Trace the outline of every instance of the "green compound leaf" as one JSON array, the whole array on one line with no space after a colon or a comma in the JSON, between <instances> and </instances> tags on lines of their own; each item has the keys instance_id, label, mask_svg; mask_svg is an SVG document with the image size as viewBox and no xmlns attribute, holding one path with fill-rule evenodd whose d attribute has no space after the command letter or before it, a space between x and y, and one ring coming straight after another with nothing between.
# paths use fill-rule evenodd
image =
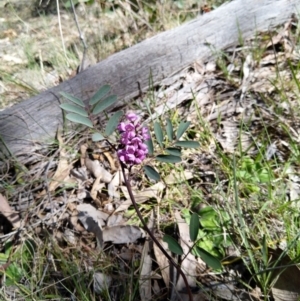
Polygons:
<instances>
[{"instance_id":1,"label":"green compound leaf","mask_svg":"<svg viewBox=\"0 0 300 301\"><path fill-rule=\"evenodd\" d=\"M144 170L147 176L151 179L152 179L156 181L160 180L160 176L158 172L152 167L148 165L145 165L144 168Z\"/></svg>"},{"instance_id":2,"label":"green compound leaf","mask_svg":"<svg viewBox=\"0 0 300 301\"><path fill-rule=\"evenodd\" d=\"M176 156L180 157L181 155L181 150L177 148L170 148L172 147L168 148L165 149L167 153L170 153L168 154Z\"/></svg>"},{"instance_id":3,"label":"green compound leaf","mask_svg":"<svg viewBox=\"0 0 300 301\"><path fill-rule=\"evenodd\" d=\"M196 246L194 250L195 250L197 254L207 265L213 269L218 270L222 268L222 265L219 259L212 255L202 248Z\"/></svg>"},{"instance_id":4,"label":"green compound leaf","mask_svg":"<svg viewBox=\"0 0 300 301\"><path fill-rule=\"evenodd\" d=\"M181 121L179 125L177 130L176 137L177 140L180 139L180 138L188 128L190 126L191 122L185 122Z\"/></svg>"},{"instance_id":5,"label":"green compound leaf","mask_svg":"<svg viewBox=\"0 0 300 301\"><path fill-rule=\"evenodd\" d=\"M159 155L155 157L158 161L166 163L176 163L181 162L181 157L172 155Z\"/></svg>"},{"instance_id":6,"label":"green compound leaf","mask_svg":"<svg viewBox=\"0 0 300 301\"><path fill-rule=\"evenodd\" d=\"M96 115L103 111L109 107L117 101L117 96L115 95L110 95L97 104L93 110L93 114Z\"/></svg>"},{"instance_id":7,"label":"green compound leaf","mask_svg":"<svg viewBox=\"0 0 300 301\"><path fill-rule=\"evenodd\" d=\"M198 234L200 228L199 215L197 213L193 213L191 217L189 229L190 235L191 240L194 242L197 240Z\"/></svg>"},{"instance_id":8,"label":"green compound leaf","mask_svg":"<svg viewBox=\"0 0 300 301\"><path fill-rule=\"evenodd\" d=\"M110 117L110 118L106 126L105 130L105 134L106 136L110 136L115 130L117 127L119 123L119 121L122 115L123 115L123 111L119 111Z\"/></svg>"},{"instance_id":9,"label":"green compound leaf","mask_svg":"<svg viewBox=\"0 0 300 301\"><path fill-rule=\"evenodd\" d=\"M183 250L178 241L173 238L173 237L166 234L165 234L163 238L163 241L167 243L168 245L169 250L175 254L180 255L184 254L183 253Z\"/></svg>"},{"instance_id":10,"label":"green compound leaf","mask_svg":"<svg viewBox=\"0 0 300 301\"><path fill-rule=\"evenodd\" d=\"M73 96L72 95L65 92L60 92L61 95L67 99L78 105L82 107L85 107L85 105L82 100Z\"/></svg>"},{"instance_id":11,"label":"green compound leaf","mask_svg":"<svg viewBox=\"0 0 300 301\"><path fill-rule=\"evenodd\" d=\"M93 128L93 125L90 119L87 118L77 114L73 113L70 113L66 115L66 118L71 121L77 123L85 125L89 127Z\"/></svg>"},{"instance_id":12,"label":"green compound leaf","mask_svg":"<svg viewBox=\"0 0 300 301\"><path fill-rule=\"evenodd\" d=\"M178 141L174 144L177 146L188 148L198 148L200 146L199 142L195 141Z\"/></svg>"},{"instance_id":13,"label":"green compound leaf","mask_svg":"<svg viewBox=\"0 0 300 301\"><path fill-rule=\"evenodd\" d=\"M99 141L106 139L105 138L101 133L97 132L98 133L94 133L92 136L92 141L96 142Z\"/></svg>"},{"instance_id":14,"label":"green compound leaf","mask_svg":"<svg viewBox=\"0 0 300 301\"><path fill-rule=\"evenodd\" d=\"M173 127L171 122L169 118L167 118L166 123L166 130L169 142L170 140L170 143L173 139Z\"/></svg>"},{"instance_id":15,"label":"green compound leaf","mask_svg":"<svg viewBox=\"0 0 300 301\"><path fill-rule=\"evenodd\" d=\"M72 104L64 103L65 104L61 104L60 106L63 110L71 112L76 113L84 117L88 117L88 115L86 111L82 108Z\"/></svg>"},{"instance_id":16,"label":"green compound leaf","mask_svg":"<svg viewBox=\"0 0 300 301\"><path fill-rule=\"evenodd\" d=\"M148 153L149 155L153 155L154 153L154 149L153 142L150 136L150 139L146 140L145 143L147 145L148 149Z\"/></svg>"},{"instance_id":17,"label":"green compound leaf","mask_svg":"<svg viewBox=\"0 0 300 301\"><path fill-rule=\"evenodd\" d=\"M110 90L110 86L109 85L105 85L101 87L92 97L89 102L89 103L91 106L96 104L97 103L106 95L107 95Z\"/></svg>"},{"instance_id":18,"label":"green compound leaf","mask_svg":"<svg viewBox=\"0 0 300 301\"><path fill-rule=\"evenodd\" d=\"M162 129L159 123L157 122L155 122L154 125L154 131L157 141L162 149L163 146L163 134Z\"/></svg>"}]
</instances>

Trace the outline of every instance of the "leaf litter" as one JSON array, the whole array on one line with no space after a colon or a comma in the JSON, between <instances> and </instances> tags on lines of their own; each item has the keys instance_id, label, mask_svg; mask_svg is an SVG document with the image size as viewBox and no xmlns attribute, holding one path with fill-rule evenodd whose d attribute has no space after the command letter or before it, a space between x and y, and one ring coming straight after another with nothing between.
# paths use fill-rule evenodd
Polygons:
<instances>
[{"instance_id":1,"label":"leaf litter","mask_svg":"<svg viewBox=\"0 0 300 301\"><path fill-rule=\"evenodd\" d=\"M262 152L268 161L275 157L282 161L286 160L293 151L289 141L290 136L299 143L299 121L294 122L293 110L297 107L297 93L289 80L293 75L299 80L299 74L292 75L291 67L299 62L300 58L293 33L295 29L295 20L290 21L272 37L267 40L259 37L245 41L244 45L229 49L207 62L196 62L158 84L153 93L157 101L154 114L148 120L167 114L168 109L176 109L178 114L193 124L201 115L203 132L209 131L213 137L207 143L201 154L196 149L183 152L185 170L183 174L172 171L165 182L145 183L141 177L135 179L134 192L138 205L146 204L150 200L156 204L160 204L166 194L172 194L169 185L184 185L177 179L184 179L205 192L204 196L209 204L216 198L225 204L221 192L228 180L216 162L215 154L219 146L225 153L233 154L240 150L249 156L258 154L264 138L261 134L265 128L269 134L268 148ZM59 137L59 151L49 167L53 181L44 184L42 179L35 184L28 184L7 194L7 198L1 195L1 212L14 228L36 235L36 239L42 243L42 234L45 227L54 234L53 238L69 255L68 246L78 246L85 249L102 251L119 262L120 274L127 272L120 262L137 262L142 259L140 293L144 301L160 297L165 298L169 290L181 300L186 298L181 278L177 280L159 249L145 238L145 232L138 226L130 224L125 212L132 206L127 191L122 185L123 180L114 153L106 146L89 141L75 145L80 159L74 159L74 154L64 147L63 139ZM195 300L210 300L211 293L219 300L262 300L262 295L257 286L247 289L239 284L239 278L248 281L243 263L223 265L224 271L219 273L213 272L199 259L188 253L191 244L187 225L177 210L174 215L178 225L179 241L184 253L181 264L188 277L190 286L196 289ZM273 260L277 260L284 268L274 273L272 292L273 300L297 300L299 296L299 271L283 249L269 249ZM95 271L93 275L95 292L102 293L105 287L111 293L114 289L114 274ZM298 200L299 192L298 166L293 166L286 171L288 187L286 196L294 200ZM276 93L276 85L287 82L287 86L281 85L286 95L286 101L281 101ZM11 230L7 232L3 231L3 235L0 239L2 245L17 232ZM273 218L279 236L284 234L280 222ZM263 51L260 58L255 57L258 41ZM29 176L33 178L37 166L29 167ZM170 222L170 216L156 216L156 218ZM64 182L77 183L71 188L64 187ZM22 228L20 222L25 215L27 221ZM93 262L85 261L89 269L93 269ZM217 175L219 184L213 190L211 184L216 182ZM156 235L159 230L155 222L152 226ZM21 216L13 221L11 214ZM231 203L233 198L227 197L226 202ZM87 258L82 250L82 258ZM284 128L290 129L288 135ZM228 248L228 255L233 255ZM7 174L8 182L11 176ZM165 243L159 238L165 247Z\"/></svg>"}]
</instances>

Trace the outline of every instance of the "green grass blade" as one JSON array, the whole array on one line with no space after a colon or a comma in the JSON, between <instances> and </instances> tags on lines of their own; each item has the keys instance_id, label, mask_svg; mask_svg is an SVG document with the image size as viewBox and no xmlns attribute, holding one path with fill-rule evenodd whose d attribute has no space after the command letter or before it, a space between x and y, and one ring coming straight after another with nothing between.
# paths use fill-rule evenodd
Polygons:
<instances>
[{"instance_id":1,"label":"green grass blade","mask_svg":"<svg viewBox=\"0 0 300 301\"><path fill-rule=\"evenodd\" d=\"M177 140L180 139L180 138L185 132L188 128L190 126L191 122L182 122L184 121L180 122L180 123L177 130L176 137Z\"/></svg>"},{"instance_id":2,"label":"green grass blade","mask_svg":"<svg viewBox=\"0 0 300 301\"><path fill-rule=\"evenodd\" d=\"M198 148L200 146L199 142L195 141L178 141L174 144L177 146L188 148Z\"/></svg>"},{"instance_id":3,"label":"green grass blade","mask_svg":"<svg viewBox=\"0 0 300 301\"><path fill-rule=\"evenodd\" d=\"M77 123L85 125L89 127L93 128L93 125L90 119L87 118L77 114L73 113L70 113L66 115L66 118L71 121Z\"/></svg>"},{"instance_id":4,"label":"green grass blade","mask_svg":"<svg viewBox=\"0 0 300 301\"><path fill-rule=\"evenodd\" d=\"M158 172L151 166L147 165L145 165L144 168L144 170L147 176L151 179L152 179L156 181L160 180L160 176Z\"/></svg>"},{"instance_id":5,"label":"green grass blade","mask_svg":"<svg viewBox=\"0 0 300 301\"><path fill-rule=\"evenodd\" d=\"M168 139L170 142L173 141L173 127L171 122L169 118L167 118L166 123L166 130L168 138Z\"/></svg>"},{"instance_id":6,"label":"green grass blade","mask_svg":"<svg viewBox=\"0 0 300 301\"><path fill-rule=\"evenodd\" d=\"M85 106L85 105L81 99L77 98L72 95L65 92L60 92L61 95L67 99L80 106L84 108Z\"/></svg>"},{"instance_id":7,"label":"green grass blade","mask_svg":"<svg viewBox=\"0 0 300 301\"><path fill-rule=\"evenodd\" d=\"M162 149L163 146L163 137L164 139L162 129L159 123L160 122L155 122L154 125L154 131L157 141Z\"/></svg>"},{"instance_id":8,"label":"green grass blade","mask_svg":"<svg viewBox=\"0 0 300 301\"><path fill-rule=\"evenodd\" d=\"M102 112L113 104L117 101L117 96L115 95L110 95L97 104L93 110L93 114L96 115Z\"/></svg>"},{"instance_id":9,"label":"green grass blade","mask_svg":"<svg viewBox=\"0 0 300 301\"><path fill-rule=\"evenodd\" d=\"M165 234L163 238L163 241L167 243L168 245L169 250L175 254L180 255L184 254L183 253L183 250L178 241L173 238L173 237L166 234Z\"/></svg>"},{"instance_id":10,"label":"green grass blade","mask_svg":"<svg viewBox=\"0 0 300 301\"><path fill-rule=\"evenodd\" d=\"M99 102L103 97L107 95L110 90L110 86L109 85L105 85L101 87L92 97L89 102L90 105L92 106Z\"/></svg>"},{"instance_id":11,"label":"green grass blade","mask_svg":"<svg viewBox=\"0 0 300 301\"><path fill-rule=\"evenodd\" d=\"M114 132L118 125L120 119L123 114L123 111L119 111L112 115L107 124L105 130L105 135L108 136L109 136Z\"/></svg>"},{"instance_id":12,"label":"green grass blade","mask_svg":"<svg viewBox=\"0 0 300 301\"><path fill-rule=\"evenodd\" d=\"M86 111L82 108L72 104L66 103L62 104L60 106L63 110L71 112L76 113L84 117L88 117L88 115Z\"/></svg>"},{"instance_id":13,"label":"green grass blade","mask_svg":"<svg viewBox=\"0 0 300 301\"><path fill-rule=\"evenodd\" d=\"M262 256L263 262L265 266L266 269L268 266L268 248L267 244L266 237L267 236L263 235L262 251Z\"/></svg>"},{"instance_id":14,"label":"green grass blade","mask_svg":"<svg viewBox=\"0 0 300 301\"><path fill-rule=\"evenodd\" d=\"M181 157L172 155L159 155L155 157L158 161L166 163L176 163L181 162Z\"/></svg>"}]
</instances>

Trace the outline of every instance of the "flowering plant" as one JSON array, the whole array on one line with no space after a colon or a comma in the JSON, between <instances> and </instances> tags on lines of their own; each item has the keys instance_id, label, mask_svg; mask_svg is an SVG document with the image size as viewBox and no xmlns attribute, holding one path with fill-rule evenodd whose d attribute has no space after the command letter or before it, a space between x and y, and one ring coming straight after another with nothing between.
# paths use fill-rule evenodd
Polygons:
<instances>
[{"instance_id":1,"label":"flowering plant","mask_svg":"<svg viewBox=\"0 0 300 301\"><path fill-rule=\"evenodd\" d=\"M130 113L125 116L125 121L120 122L117 128L120 134L120 144L117 153L120 161L130 166L134 165L139 164L145 159L148 152L148 146L143 142L151 138L146 127L142 127L140 123L140 119L135 113Z\"/></svg>"},{"instance_id":2,"label":"flowering plant","mask_svg":"<svg viewBox=\"0 0 300 301\"><path fill-rule=\"evenodd\" d=\"M190 301L192 301L192 294L185 275L178 264L177 264L155 237L148 227L140 212L131 188L129 179L130 175L125 173L125 168L129 169L134 165L142 164L148 154L158 161L169 163L177 163L181 161L181 148L197 148L200 144L195 141L179 140L190 126L190 122L180 122L175 133L170 119L166 119L165 131L161 126L160 122L156 121L153 125L154 134L159 148L159 153L154 157L154 151L153 142L147 127L142 126L140 117L134 113L127 113L120 122L123 112L118 110L109 119L103 133L97 131L92 134L92 141L107 140L112 147L116 150L121 166L125 184L136 212L143 225L145 230L182 277L185 282ZM100 114L117 101L117 97L114 95L106 96L111 88L107 84L98 90L92 97L87 105L81 100L67 93L60 93L66 98L72 102L72 104L66 103L59 105L62 109L69 112L65 117L71 121L85 125L94 129L96 115ZM176 240L166 234L163 240L168 243L169 248L174 254L183 255L183 250ZM150 165L145 164L144 167L145 174L151 179L156 181L160 179L159 173ZM199 228L199 222L191 222L191 238L193 241L197 239ZM116 129L119 133L119 143L116 148L113 143L109 138ZM197 215L193 217L197 221Z\"/></svg>"}]
</instances>

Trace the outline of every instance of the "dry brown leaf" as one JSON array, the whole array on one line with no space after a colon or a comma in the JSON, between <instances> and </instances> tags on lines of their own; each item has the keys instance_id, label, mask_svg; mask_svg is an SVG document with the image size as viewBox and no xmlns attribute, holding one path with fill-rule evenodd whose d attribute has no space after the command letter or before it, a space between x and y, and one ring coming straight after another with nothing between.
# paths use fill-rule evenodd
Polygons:
<instances>
[{"instance_id":1,"label":"dry brown leaf","mask_svg":"<svg viewBox=\"0 0 300 301\"><path fill-rule=\"evenodd\" d=\"M105 152L103 153L105 157L106 157L109 162L111 170L112 174L113 173L119 169L116 166L116 159L113 158L111 152Z\"/></svg>"},{"instance_id":2,"label":"dry brown leaf","mask_svg":"<svg viewBox=\"0 0 300 301\"><path fill-rule=\"evenodd\" d=\"M100 178L101 181L105 183L109 183L112 179L112 175L108 172L98 160L91 160L90 158L86 157L84 163L85 161L85 165L90 172L92 173L95 178Z\"/></svg>"},{"instance_id":3,"label":"dry brown leaf","mask_svg":"<svg viewBox=\"0 0 300 301\"><path fill-rule=\"evenodd\" d=\"M84 216L91 217L101 226L105 226L107 220L109 216L109 214L102 211L97 210L96 208L89 204L80 204L77 206L78 216Z\"/></svg>"},{"instance_id":4,"label":"dry brown leaf","mask_svg":"<svg viewBox=\"0 0 300 301\"><path fill-rule=\"evenodd\" d=\"M158 247L155 243L154 246L154 252L156 260L157 263L161 272L162 276L163 279L167 288L169 288L170 282L170 277L169 262L167 258ZM164 248L168 253L171 257L172 255L168 248L168 244L161 239L162 238L157 238L157 239L159 242Z\"/></svg>"},{"instance_id":5,"label":"dry brown leaf","mask_svg":"<svg viewBox=\"0 0 300 301\"><path fill-rule=\"evenodd\" d=\"M270 42L266 45L267 49L269 47L273 47L282 41L282 39L290 33L290 31L289 29L293 20L292 21L292 17L289 21L284 24L284 28L274 36L272 37Z\"/></svg>"},{"instance_id":6,"label":"dry brown leaf","mask_svg":"<svg viewBox=\"0 0 300 301\"><path fill-rule=\"evenodd\" d=\"M101 206L101 204L98 198L97 197L98 191L105 187L105 184L104 183L100 183L101 179L101 177L98 177L94 182L90 193L92 198L96 203L99 206Z\"/></svg>"},{"instance_id":7,"label":"dry brown leaf","mask_svg":"<svg viewBox=\"0 0 300 301\"><path fill-rule=\"evenodd\" d=\"M69 177L69 173L72 167L72 163L70 164L68 163L67 156L67 152L63 146L63 140L61 136L60 131L58 131L57 134L57 139L59 143L59 148L60 152L59 157L59 162L56 170L54 175L53 176L49 185L49 191L53 191L60 185Z\"/></svg>"},{"instance_id":8,"label":"dry brown leaf","mask_svg":"<svg viewBox=\"0 0 300 301\"><path fill-rule=\"evenodd\" d=\"M93 276L93 284L94 290L96 294L101 294L104 290L107 291L110 286L112 282L112 278L110 276L100 272L96 272Z\"/></svg>"},{"instance_id":9,"label":"dry brown leaf","mask_svg":"<svg viewBox=\"0 0 300 301\"><path fill-rule=\"evenodd\" d=\"M120 199L120 195L118 191L119 185L120 187L121 176L121 172L120 170L116 172L113 178L109 184L108 185L107 189L109 197L115 201L118 201Z\"/></svg>"},{"instance_id":10,"label":"dry brown leaf","mask_svg":"<svg viewBox=\"0 0 300 301\"><path fill-rule=\"evenodd\" d=\"M152 267L152 259L150 255L151 250L150 247L150 241L148 240L147 239L143 247L141 263L142 262L141 272L139 280L139 289L141 300L146 301L151 301L152 299L152 283L151 279ZM154 215L152 210L151 215L151 216L148 223L148 227L152 232L152 230L154 226Z\"/></svg>"},{"instance_id":11,"label":"dry brown leaf","mask_svg":"<svg viewBox=\"0 0 300 301\"><path fill-rule=\"evenodd\" d=\"M172 184L179 183L192 179L194 175L193 174L191 171L186 170L179 172L174 171L176 170L172 170L170 174L165 177L165 183L168 184Z\"/></svg>"},{"instance_id":12,"label":"dry brown leaf","mask_svg":"<svg viewBox=\"0 0 300 301\"><path fill-rule=\"evenodd\" d=\"M109 227L113 226L120 225L124 224L125 222L122 216L123 215L117 214L112 214L114 215L110 215L107 221L107 226Z\"/></svg>"},{"instance_id":13,"label":"dry brown leaf","mask_svg":"<svg viewBox=\"0 0 300 301\"><path fill-rule=\"evenodd\" d=\"M133 191L133 194L137 203L142 203L152 198L158 199L165 186L162 182L159 182L152 186L145 189L146 190L140 191ZM128 208L132 203L129 196L126 186L122 186L120 187L123 193L127 200L122 203L116 210L116 212L127 210Z\"/></svg>"},{"instance_id":14,"label":"dry brown leaf","mask_svg":"<svg viewBox=\"0 0 300 301\"><path fill-rule=\"evenodd\" d=\"M136 226L128 225L123 225L119 226L107 227L103 229L103 241L106 242L111 242L115 244L122 244L133 243L137 240L145 237L145 235L144 231L140 228Z\"/></svg>"},{"instance_id":15,"label":"dry brown leaf","mask_svg":"<svg viewBox=\"0 0 300 301\"><path fill-rule=\"evenodd\" d=\"M83 225L86 230L95 234L96 237L100 248L102 249L104 240L103 237L102 225L103 227L108 217L108 214L101 211L96 210L92 205L88 204L81 204L77 206L78 216L78 218Z\"/></svg>"},{"instance_id":16,"label":"dry brown leaf","mask_svg":"<svg viewBox=\"0 0 300 301\"><path fill-rule=\"evenodd\" d=\"M20 221L18 213L11 208L6 198L1 194L0 195L0 211L11 223L14 228L19 228L21 224Z\"/></svg>"},{"instance_id":17,"label":"dry brown leaf","mask_svg":"<svg viewBox=\"0 0 300 301\"><path fill-rule=\"evenodd\" d=\"M82 144L80 147L80 151L81 155L80 159L80 163L82 167L85 166L86 150L87 152L88 146L87 144Z\"/></svg>"}]
</instances>

